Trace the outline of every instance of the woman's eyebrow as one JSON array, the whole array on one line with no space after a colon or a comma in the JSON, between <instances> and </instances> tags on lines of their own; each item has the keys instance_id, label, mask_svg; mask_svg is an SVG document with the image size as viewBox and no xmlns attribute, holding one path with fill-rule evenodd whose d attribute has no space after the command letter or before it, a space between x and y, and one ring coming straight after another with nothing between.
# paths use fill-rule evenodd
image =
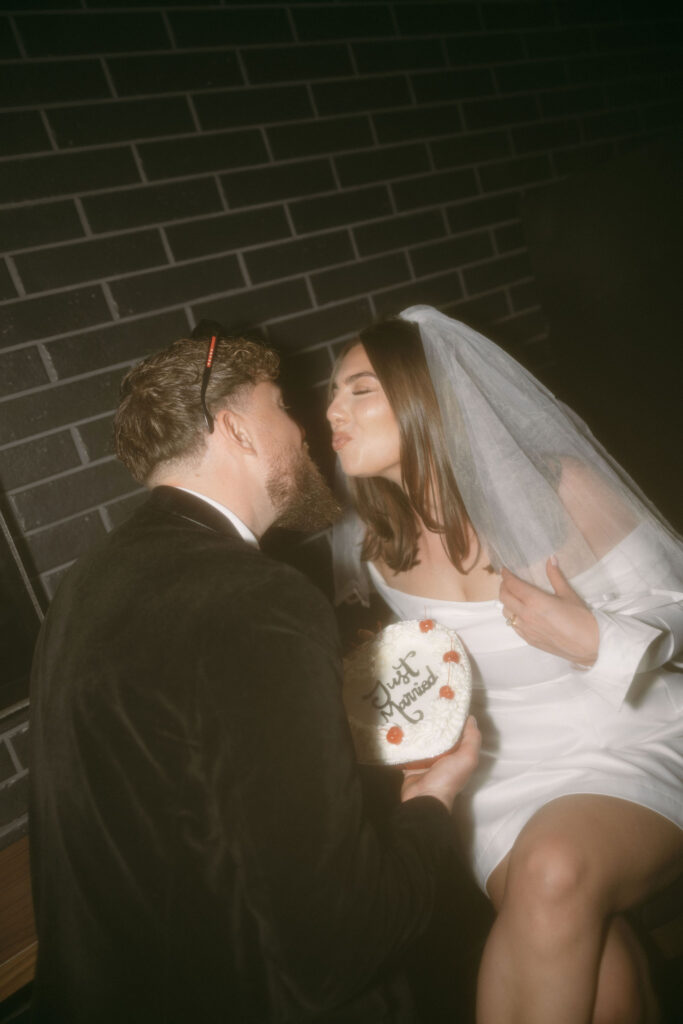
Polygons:
<instances>
[{"instance_id":1,"label":"woman's eyebrow","mask_svg":"<svg viewBox=\"0 0 683 1024\"><path fill-rule=\"evenodd\" d=\"M360 378L368 376L376 380L376 375L371 371L361 371L350 375L344 379L343 384L350 384Z\"/></svg>"},{"instance_id":2,"label":"woman's eyebrow","mask_svg":"<svg viewBox=\"0 0 683 1024\"><path fill-rule=\"evenodd\" d=\"M373 372L368 370L369 371L361 371L348 376L341 381L341 385L348 385L361 378L366 377L370 377L377 382L377 377ZM331 383L331 393L338 391L339 385L336 380Z\"/></svg>"}]
</instances>

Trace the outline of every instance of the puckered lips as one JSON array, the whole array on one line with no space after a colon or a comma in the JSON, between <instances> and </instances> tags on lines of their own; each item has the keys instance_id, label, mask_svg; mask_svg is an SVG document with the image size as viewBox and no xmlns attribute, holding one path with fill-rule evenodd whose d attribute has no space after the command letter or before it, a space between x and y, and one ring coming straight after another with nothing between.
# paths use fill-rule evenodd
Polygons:
<instances>
[{"instance_id":1,"label":"puckered lips","mask_svg":"<svg viewBox=\"0 0 683 1024\"><path fill-rule=\"evenodd\" d=\"M334 432L332 438L332 447L334 451L340 451L351 439L350 435L342 432Z\"/></svg>"}]
</instances>

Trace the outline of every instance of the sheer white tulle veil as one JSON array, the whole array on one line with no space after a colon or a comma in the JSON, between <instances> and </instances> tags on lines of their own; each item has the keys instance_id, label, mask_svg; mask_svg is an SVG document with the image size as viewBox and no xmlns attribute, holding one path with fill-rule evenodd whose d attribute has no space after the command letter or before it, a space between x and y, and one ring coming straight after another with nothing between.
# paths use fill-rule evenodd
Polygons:
<instances>
[{"instance_id":1,"label":"sheer white tulle veil","mask_svg":"<svg viewBox=\"0 0 683 1024\"><path fill-rule=\"evenodd\" d=\"M401 312L401 319L417 323L444 424L453 469L468 515L497 572L503 565L523 578L547 590L546 559L556 554L561 568L586 600L611 600L621 595L620 580L630 578L635 567L645 590L660 587L679 589L683 588L683 545L675 532L622 469L599 444L585 424L499 346L471 328L427 306L415 306ZM368 600L369 582L360 558L364 526L350 507L332 534L336 601ZM343 491L343 474L337 470Z\"/></svg>"}]
</instances>

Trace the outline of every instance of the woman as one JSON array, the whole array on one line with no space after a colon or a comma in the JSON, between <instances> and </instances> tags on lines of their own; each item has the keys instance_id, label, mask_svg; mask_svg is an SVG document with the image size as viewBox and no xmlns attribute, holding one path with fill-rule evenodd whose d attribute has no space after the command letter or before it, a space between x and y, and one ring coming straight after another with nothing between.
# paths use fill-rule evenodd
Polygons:
<instances>
[{"instance_id":1,"label":"woman","mask_svg":"<svg viewBox=\"0 0 683 1024\"><path fill-rule=\"evenodd\" d=\"M498 912L481 963L477 1004L480 1024L563 1024L655 1021L656 1010L643 955L622 913L677 876L683 855L683 732L679 723L683 691L669 664L683 645L683 558L679 539L577 419L511 358L484 337L428 307L412 307L395 320L369 328L340 357L333 379L328 416L341 466L349 481L360 519L346 520L333 539L339 598L367 598L368 579L398 619L431 617L457 629L473 660L474 708L483 736L481 764L462 799L459 822L469 839L474 870Z\"/></svg>"}]
</instances>

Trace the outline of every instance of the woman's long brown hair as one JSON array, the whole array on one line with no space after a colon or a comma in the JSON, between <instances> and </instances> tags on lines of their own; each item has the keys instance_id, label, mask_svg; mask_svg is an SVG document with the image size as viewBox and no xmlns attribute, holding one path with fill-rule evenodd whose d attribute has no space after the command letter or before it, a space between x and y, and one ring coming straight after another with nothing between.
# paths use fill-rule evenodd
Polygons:
<instances>
[{"instance_id":1,"label":"woman's long brown hair","mask_svg":"<svg viewBox=\"0 0 683 1024\"><path fill-rule=\"evenodd\" d=\"M469 519L452 470L439 409L417 325L395 318L372 325L360 332L359 338L396 417L399 426L402 487L381 477L351 478L349 482L359 514L367 526L362 555L364 560L382 560L395 572L405 571L417 564L419 529L417 516L428 530L442 534L449 559L460 572L466 572L462 564L470 552ZM358 341L353 341L343 350L337 365L343 357Z\"/></svg>"}]
</instances>

